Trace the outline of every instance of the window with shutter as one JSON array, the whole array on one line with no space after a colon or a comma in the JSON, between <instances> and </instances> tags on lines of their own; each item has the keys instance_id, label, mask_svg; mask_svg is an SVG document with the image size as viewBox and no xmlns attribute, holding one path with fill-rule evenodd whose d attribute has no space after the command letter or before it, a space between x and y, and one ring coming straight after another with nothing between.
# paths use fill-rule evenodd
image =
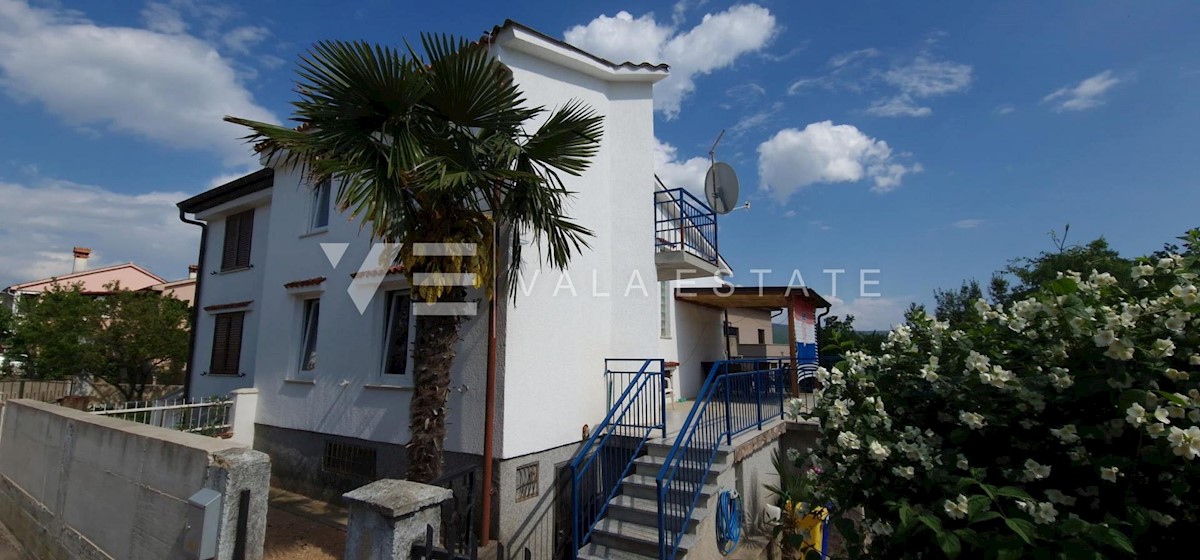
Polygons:
<instances>
[{"instance_id":1,"label":"window with shutter","mask_svg":"<svg viewBox=\"0 0 1200 560\"><path fill-rule=\"evenodd\" d=\"M412 301L408 291L395 291L387 293L387 309L384 328L384 353L382 362L384 375L395 375L402 376L408 374L412 369L412 355L411 350L416 334L412 311Z\"/></svg>"},{"instance_id":2,"label":"window with shutter","mask_svg":"<svg viewBox=\"0 0 1200 560\"><path fill-rule=\"evenodd\" d=\"M254 218L254 209L232 215L226 219L225 232L221 270L225 271L249 267L250 263L250 253L252 242Z\"/></svg>"},{"instance_id":3,"label":"window with shutter","mask_svg":"<svg viewBox=\"0 0 1200 560\"><path fill-rule=\"evenodd\" d=\"M245 312L222 313L215 316L215 322L211 361L209 371L210 375L240 375L240 360Z\"/></svg>"}]
</instances>

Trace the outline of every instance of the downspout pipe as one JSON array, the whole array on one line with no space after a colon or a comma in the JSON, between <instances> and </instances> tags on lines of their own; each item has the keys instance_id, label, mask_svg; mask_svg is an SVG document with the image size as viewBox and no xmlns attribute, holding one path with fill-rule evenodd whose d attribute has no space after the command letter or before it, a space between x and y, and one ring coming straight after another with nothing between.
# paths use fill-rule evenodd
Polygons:
<instances>
[{"instance_id":1,"label":"downspout pipe","mask_svg":"<svg viewBox=\"0 0 1200 560\"><path fill-rule=\"evenodd\" d=\"M202 292L202 287L205 276L203 272L207 246L208 223L187 218L185 211L180 207L179 214L179 219L184 223L201 227L201 236L198 265L190 323L189 336L189 351L186 368L184 384L184 397L185 401L191 397L191 382L193 378L194 370L198 320L200 309L200 299Z\"/></svg>"}]
</instances>

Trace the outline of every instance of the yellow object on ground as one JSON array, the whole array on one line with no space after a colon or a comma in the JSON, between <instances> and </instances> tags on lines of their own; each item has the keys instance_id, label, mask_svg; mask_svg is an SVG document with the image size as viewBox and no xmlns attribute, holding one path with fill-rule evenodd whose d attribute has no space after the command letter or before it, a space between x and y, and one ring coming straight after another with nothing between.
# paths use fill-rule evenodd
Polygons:
<instances>
[{"instance_id":1,"label":"yellow object on ground","mask_svg":"<svg viewBox=\"0 0 1200 560\"><path fill-rule=\"evenodd\" d=\"M794 533L804 535L804 549L811 547L812 550L823 551L824 526L829 514L826 507L817 507L810 510L802 502L793 505L789 502L789 506Z\"/></svg>"}]
</instances>

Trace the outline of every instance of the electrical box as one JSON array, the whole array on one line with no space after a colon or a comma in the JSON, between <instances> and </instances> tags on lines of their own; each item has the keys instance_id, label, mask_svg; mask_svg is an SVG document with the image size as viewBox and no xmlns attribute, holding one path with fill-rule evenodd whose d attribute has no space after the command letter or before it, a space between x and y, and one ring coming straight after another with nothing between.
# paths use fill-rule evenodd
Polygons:
<instances>
[{"instance_id":1,"label":"electrical box","mask_svg":"<svg viewBox=\"0 0 1200 560\"><path fill-rule=\"evenodd\" d=\"M183 548L188 558L199 560L208 560L216 557L217 552L218 534L221 512L222 494L212 489L202 489L189 498L189 508L187 514Z\"/></svg>"}]
</instances>

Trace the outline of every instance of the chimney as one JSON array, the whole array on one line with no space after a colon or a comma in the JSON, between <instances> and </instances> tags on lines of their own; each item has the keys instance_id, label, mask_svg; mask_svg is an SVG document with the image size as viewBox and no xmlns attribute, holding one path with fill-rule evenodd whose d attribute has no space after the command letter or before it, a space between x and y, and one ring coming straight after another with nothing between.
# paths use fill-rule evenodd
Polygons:
<instances>
[{"instance_id":1,"label":"chimney","mask_svg":"<svg viewBox=\"0 0 1200 560\"><path fill-rule=\"evenodd\" d=\"M198 276L199 266L194 264L188 266L188 279L197 279Z\"/></svg>"},{"instance_id":2,"label":"chimney","mask_svg":"<svg viewBox=\"0 0 1200 560\"><path fill-rule=\"evenodd\" d=\"M91 249L82 247L74 247L73 252L74 257L72 273L86 271L89 257L91 253Z\"/></svg>"}]
</instances>

